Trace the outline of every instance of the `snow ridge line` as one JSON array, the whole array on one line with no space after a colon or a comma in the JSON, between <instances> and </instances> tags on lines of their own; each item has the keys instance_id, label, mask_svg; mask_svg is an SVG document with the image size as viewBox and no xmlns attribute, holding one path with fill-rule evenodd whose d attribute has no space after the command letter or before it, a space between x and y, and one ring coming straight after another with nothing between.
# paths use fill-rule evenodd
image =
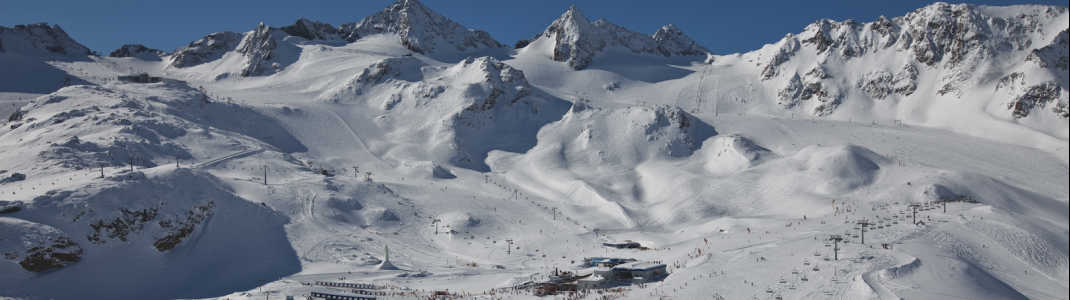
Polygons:
<instances>
[{"instance_id":1,"label":"snow ridge line","mask_svg":"<svg viewBox=\"0 0 1070 300\"><path fill-rule=\"evenodd\" d=\"M254 149L243 151L231 154L226 156L211 160L207 162L197 165L198 168L208 167L217 163L222 162L228 160L239 158L261 153L265 151L263 147Z\"/></svg>"}]
</instances>

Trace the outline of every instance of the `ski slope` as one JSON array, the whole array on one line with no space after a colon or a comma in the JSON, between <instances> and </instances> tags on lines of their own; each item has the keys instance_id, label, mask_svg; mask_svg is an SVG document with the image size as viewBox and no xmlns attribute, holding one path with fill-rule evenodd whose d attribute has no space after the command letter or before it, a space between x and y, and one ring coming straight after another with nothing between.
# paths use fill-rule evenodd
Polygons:
<instances>
[{"instance_id":1,"label":"ski slope","mask_svg":"<svg viewBox=\"0 0 1070 300\"><path fill-rule=\"evenodd\" d=\"M905 118L902 109L852 102L829 116L815 116L810 109L785 109L777 104L779 82L765 82L755 61L763 52L717 56L662 57L609 47L580 71L554 59L551 40L537 38L524 48L437 49L428 55L413 52L388 33L347 43L315 43L294 36L275 60L290 62L273 75L238 77L247 62L235 51L200 65L176 68L167 60L78 56L44 61L26 72L74 77L79 84L28 91L0 82L2 113L26 112L0 129L0 209L20 208L0 216L0 299L275 299L319 293L353 295L352 290L311 285L315 282L367 283L386 287L379 299L426 299L433 290L464 294L463 299L546 299L510 288L547 280L555 270L589 273L581 264L586 257L618 257L666 263L671 275L644 286L613 284L618 290L584 297L624 299L1031 299L1067 299L1070 286L1070 206L1067 185L1070 180L1066 118L1017 120L984 104L952 105L946 101ZM79 260L44 272L30 272L18 263L37 248L63 236L78 243ZM110 80L135 71L187 82L140 84ZM650 251L608 249L602 242L638 241ZM977 203L939 203L943 197L971 196ZM380 270L385 245L397 270ZM936 92L919 92L902 102L922 103ZM842 235L837 261L829 236ZM874 223L862 239L858 221ZM921 205L914 224L912 204ZM841 74L859 73L848 65Z\"/></svg>"}]
</instances>

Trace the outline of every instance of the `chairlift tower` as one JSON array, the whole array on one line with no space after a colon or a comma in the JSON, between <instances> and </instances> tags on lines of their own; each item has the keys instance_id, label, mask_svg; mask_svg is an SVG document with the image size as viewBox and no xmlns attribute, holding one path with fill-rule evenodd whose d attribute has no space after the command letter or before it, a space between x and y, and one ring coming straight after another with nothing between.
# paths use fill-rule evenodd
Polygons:
<instances>
[{"instance_id":1,"label":"chairlift tower","mask_svg":"<svg viewBox=\"0 0 1070 300\"><path fill-rule=\"evenodd\" d=\"M506 238L507 246L507 254L511 255L512 243L513 245L514 241L512 238L508 238L507 240Z\"/></svg>"},{"instance_id":2,"label":"chairlift tower","mask_svg":"<svg viewBox=\"0 0 1070 300\"><path fill-rule=\"evenodd\" d=\"M838 243L844 240L843 236L839 235L831 235L830 239L834 242L834 254L835 260L839 261L838 260Z\"/></svg>"},{"instance_id":3,"label":"chairlift tower","mask_svg":"<svg viewBox=\"0 0 1070 300\"><path fill-rule=\"evenodd\" d=\"M856 223L860 225L861 239L861 244L865 244L864 239L864 234L867 230L866 229L867 226L874 225L874 224L867 220L861 220Z\"/></svg>"},{"instance_id":4,"label":"chairlift tower","mask_svg":"<svg viewBox=\"0 0 1070 300\"><path fill-rule=\"evenodd\" d=\"M917 225L916 215L917 213L918 208L922 205L919 204L912 204L908 205L912 208L912 219L913 219L912 223L915 225Z\"/></svg>"},{"instance_id":5,"label":"chairlift tower","mask_svg":"<svg viewBox=\"0 0 1070 300\"><path fill-rule=\"evenodd\" d=\"M557 207L553 207L552 209L553 213L553 220L556 220L556 210L558 209Z\"/></svg>"},{"instance_id":6,"label":"chairlift tower","mask_svg":"<svg viewBox=\"0 0 1070 300\"><path fill-rule=\"evenodd\" d=\"M439 219L433 219L432 223L434 224L436 230L435 234L438 235L439 233L437 224L441 222L441 220Z\"/></svg>"}]
</instances>

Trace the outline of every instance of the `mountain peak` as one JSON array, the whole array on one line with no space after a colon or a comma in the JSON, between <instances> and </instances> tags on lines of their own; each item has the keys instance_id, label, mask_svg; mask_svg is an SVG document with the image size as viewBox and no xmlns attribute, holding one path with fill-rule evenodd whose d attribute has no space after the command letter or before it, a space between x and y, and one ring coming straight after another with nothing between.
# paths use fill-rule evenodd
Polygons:
<instances>
[{"instance_id":1,"label":"mountain peak","mask_svg":"<svg viewBox=\"0 0 1070 300\"><path fill-rule=\"evenodd\" d=\"M299 18L293 25L282 27L279 29L290 35L304 38L310 40L334 40L340 38L341 31L338 29L328 24L317 21L313 21L303 18Z\"/></svg>"},{"instance_id":2,"label":"mountain peak","mask_svg":"<svg viewBox=\"0 0 1070 300\"><path fill-rule=\"evenodd\" d=\"M358 23L352 23L341 26L340 31L345 33L350 42L366 36L382 34L395 34L399 36L403 45L413 52L424 54L430 54L448 45L457 51L465 51L470 49L502 47L500 43L490 37L489 33L482 31L468 29L425 6L417 0L400 0L382 11L366 18Z\"/></svg>"},{"instance_id":3,"label":"mountain peak","mask_svg":"<svg viewBox=\"0 0 1070 300\"><path fill-rule=\"evenodd\" d=\"M566 13L562 15L561 19L569 19L574 20L577 22L581 22L590 23L589 19L584 15L577 5L572 5Z\"/></svg>"},{"instance_id":4,"label":"mountain peak","mask_svg":"<svg viewBox=\"0 0 1070 300\"><path fill-rule=\"evenodd\" d=\"M42 54L47 55L88 54L92 53L89 49L74 40L58 25L50 25L47 23L37 23L39 24L17 25L13 28L0 27L0 52L20 53L24 55L33 55Z\"/></svg>"},{"instance_id":5,"label":"mountain peak","mask_svg":"<svg viewBox=\"0 0 1070 300\"><path fill-rule=\"evenodd\" d=\"M127 44L111 52L109 56L115 58L134 57L142 53L152 53L158 56L166 55L166 53L160 50L147 48L146 46L139 44Z\"/></svg>"},{"instance_id":6,"label":"mountain peak","mask_svg":"<svg viewBox=\"0 0 1070 300\"><path fill-rule=\"evenodd\" d=\"M517 48L523 48L532 42L541 38L553 39L555 44L553 55L555 61L566 62L575 70L580 70L586 68L594 58L597 53L604 51L606 47L617 47L626 48L634 53L642 53L658 55L663 57L682 56L703 56L710 53L708 49L696 43L673 25L664 26L656 33L652 35L642 34L611 23L603 18L593 23L581 12L577 6L573 5L570 9L554 22L543 32L528 40L524 40L517 43Z\"/></svg>"}]
</instances>

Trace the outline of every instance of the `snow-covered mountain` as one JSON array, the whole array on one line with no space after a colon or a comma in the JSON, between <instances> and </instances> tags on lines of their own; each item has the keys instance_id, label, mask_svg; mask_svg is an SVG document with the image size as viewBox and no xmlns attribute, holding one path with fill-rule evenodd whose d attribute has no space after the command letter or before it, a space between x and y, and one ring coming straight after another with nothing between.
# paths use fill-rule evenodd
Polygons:
<instances>
[{"instance_id":1,"label":"snow-covered mountain","mask_svg":"<svg viewBox=\"0 0 1070 300\"><path fill-rule=\"evenodd\" d=\"M1063 299L1070 280L1070 211L1068 201L1070 129L1066 112L1068 15L1065 7L1033 6L991 7L937 3L905 16L865 23L822 20L778 42L749 53L715 56L670 25L648 36L603 21L590 22L574 7L542 34L509 50L483 32L466 29L413 0L402 0L358 23L335 26L305 19L281 28L261 24L248 33L215 33L168 54L132 43L106 57L91 55L56 27L0 28L0 71L0 96L0 109L7 118L0 130L0 299L256 299L347 292L309 282L373 283L384 288L366 292L405 292L407 298L431 298L430 291L462 291L474 298L542 299L526 288L557 277L550 270L592 274L583 258L602 256L669 262L669 272L648 286L612 283L617 299L743 299L781 296L785 299ZM158 83L121 82L116 77L136 73L165 78ZM600 246L629 240L657 251L619 250ZM381 269L387 247L396 270ZM598 293L573 295L583 300L607 295ZM847 239L832 248L830 234ZM868 222L863 245L860 221Z\"/></svg>"},{"instance_id":2,"label":"snow-covered mountain","mask_svg":"<svg viewBox=\"0 0 1070 300\"><path fill-rule=\"evenodd\" d=\"M339 29L349 41L353 41L368 36L386 34L397 35L404 46L413 52L428 55L438 51L449 50L463 52L472 49L503 47L485 31L468 29L453 21L431 10L416 0L401 0L382 11L366 18L359 22L342 25Z\"/></svg>"},{"instance_id":3,"label":"snow-covered mountain","mask_svg":"<svg viewBox=\"0 0 1070 300\"><path fill-rule=\"evenodd\" d=\"M140 59L147 60L158 59L169 54L160 50L147 48L146 46L139 44L129 44L123 46L118 49L112 51L109 55L109 57L117 58L142 56L144 54L150 56L142 57Z\"/></svg>"},{"instance_id":4,"label":"snow-covered mountain","mask_svg":"<svg viewBox=\"0 0 1070 300\"><path fill-rule=\"evenodd\" d=\"M396 3L382 11L366 18L358 23L348 23L336 28L324 23L300 19L293 25L275 28L261 24L252 31L242 34L223 32L210 35L174 52L171 65L177 68L191 67L221 59L228 53L241 57L242 63L236 74L243 77L271 75L291 64L300 51L295 45L325 43L335 45L338 41L353 42L370 36L387 35L395 36L404 47L415 53L431 55L437 52L463 52L472 50L504 47L486 32L468 29L453 21L431 10L416 0L404 0ZM291 41L288 37L300 37L305 40Z\"/></svg>"},{"instance_id":5,"label":"snow-covered mountain","mask_svg":"<svg viewBox=\"0 0 1070 300\"><path fill-rule=\"evenodd\" d=\"M518 152L526 150L535 143L535 129L558 120L568 108L568 102L548 100L538 95L525 77L523 72L490 57L467 59L453 66L432 67L413 56L384 59L366 68L347 83L327 93L322 100L343 103L357 103L370 109L380 110L384 112L376 121L391 141L398 144L382 155L396 160L415 162L428 159L437 165L456 166L489 172L485 162L488 152L495 149Z\"/></svg>"},{"instance_id":6,"label":"snow-covered mountain","mask_svg":"<svg viewBox=\"0 0 1070 300\"><path fill-rule=\"evenodd\" d=\"M15 53L30 56L64 55L71 54L91 54L90 50L69 37L65 31L57 25L50 26L46 23L38 23L40 24L18 25L13 28L0 27L0 53Z\"/></svg>"},{"instance_id":7,"label":"snow-covered mountain","mask_svg":"<svg viewBox=\"0 0 1070 300\"><path fill-rule=\"evenodd\" d=\"M641 53L657 55L664 57L681 56L706 56L712 52L698 44L673 25L664 26L652 35L646 35L615 25L603 19L592 23L576 6L572 6L568 11L555 21L543 32L530 39L518 42L515 48L519 49L542 40L546 40L553 45L553 61L566 62L574 70L581 70L587 67L598 54L610 48L622 48L634 53Z\"/></svg>"},{"instance_id":8,"label":"snow-covered mountain","mask_svg":"<svg viewBox=\"0 0 1070 300\"><path fill-rule=\"evenodd\" d=\"M916 111L918 107L932 107L940 103L967 101L996 113L997 109L1010 112L1014 119L1057 120L1067 118L1067 92L1066 53L1066 11L1065 7L1027 6L1008 8L938 3L897 18L881 18L871 23L862 23L852 20L841 22L821 20L807 27L803 33L786 37L779 42L749 55L762 69L761 80L778 86L776 103L786 109L796 108L819 117L834 115L841 106L857 103L864 105L879 105L898 111ZM1065 138L1065 131L1059 123L1047 121L1031 122L1023 120L1029 127ZM927 113L941 113L926 108ZM911 115L899 113L905 119Z\"/></svg>"}]
</instances>

